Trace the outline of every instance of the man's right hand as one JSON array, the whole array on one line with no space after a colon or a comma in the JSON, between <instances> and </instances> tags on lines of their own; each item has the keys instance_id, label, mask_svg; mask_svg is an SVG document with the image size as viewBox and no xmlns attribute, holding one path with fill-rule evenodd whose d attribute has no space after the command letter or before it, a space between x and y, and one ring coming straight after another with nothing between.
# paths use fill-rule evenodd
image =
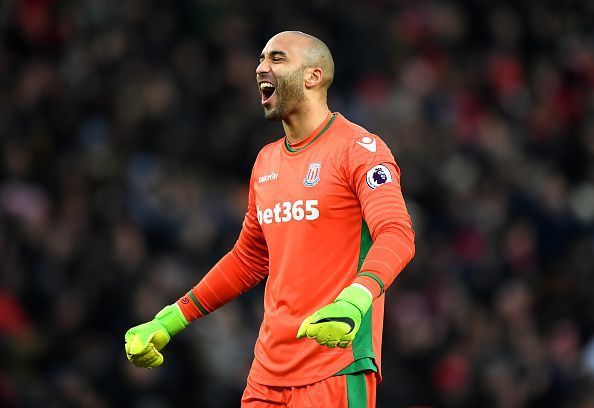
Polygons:
<instances>
[{"instance_id":1,"label":"man's right hand","mask_svg":"<svg viewBox=\"0 0 594 408\"><path fill-rule=\"evenodd\" d=\"M164 360L163 356L160 352L170 340L172 336L178 333L189 324L176 304L165 307L156 315L154 319L146 323L141 324L128 330L125 335L125 349L128 360L137 367L149 368L153 368L162 364Z\"/></svg>"}]
</instances>

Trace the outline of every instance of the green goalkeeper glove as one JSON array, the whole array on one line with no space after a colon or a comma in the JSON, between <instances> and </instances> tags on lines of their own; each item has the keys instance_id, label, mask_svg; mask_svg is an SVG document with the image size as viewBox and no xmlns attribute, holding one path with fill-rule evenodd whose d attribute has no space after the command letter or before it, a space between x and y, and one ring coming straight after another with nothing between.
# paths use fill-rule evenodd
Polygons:
<instances>
[{"instance_id":1,"label":"green goalkeeper glove","mask_svg":"<svg viewBox=\"0 0 594 408\"><path fill-rule=\"evenodd\" d=\"M146 323L141 324L128 330L125 335L125 348L128 360L134 365L138 367L153 368L162 364L164 359L160 351L170 340L170 338L184 329L189 324L177 305L173 304L165 307L156 315L154 319Z\"/></svg>"},{"instance_id":2,"label":"green goalkeeper glove","mask_svg":"<svg viewBox=\"0 0 594 408\"><path fill-rule=\"evenodd\" d=\"M324 345L330 348L338 347L345 348L352 342L360 326L362 318L372 304L372 295L368 290L356 285L352 285L344 289L339 295L334 302L324 307L305 319L300 326L297 334L297 338L302 338L306 336L316 340L320 345Z\"/></svg>"}]
</instances>

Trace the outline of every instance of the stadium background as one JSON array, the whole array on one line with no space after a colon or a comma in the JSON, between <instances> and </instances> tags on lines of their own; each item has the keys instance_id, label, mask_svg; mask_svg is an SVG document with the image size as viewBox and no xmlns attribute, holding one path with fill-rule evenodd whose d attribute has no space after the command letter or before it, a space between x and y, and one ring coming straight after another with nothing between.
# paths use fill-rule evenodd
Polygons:
<instances>
[{"instance_id":1,"label":"stadium background","mask_svg":"<svg viewBox=\"0 0 594 408\"><path fill-rule=\"evenodd\" d=\"M403 171L403 188L416 230L417 255L387 294L384 349L385 382L379 388L379 407L426 405L449 407L594 407L594 3L589 1L429 2L375 0L355 5L324 0L306 2L206 0L162 1L118 0L2 0L0 9L0 406L163 407L177 406L236 407L245 383L261 313L261 286L187 329L168 346L165 365L155 370L134 369L125 359L122 336L128 327L146 320L193 285L234 243L244 214L249 171L260 146L283 135L279 124L264 121L254 75L260 50L271 35L286 29L298 29L321 37L331 48L338 68L329 106L383 137L393 151Z\"/></svg>"}]
</instances>

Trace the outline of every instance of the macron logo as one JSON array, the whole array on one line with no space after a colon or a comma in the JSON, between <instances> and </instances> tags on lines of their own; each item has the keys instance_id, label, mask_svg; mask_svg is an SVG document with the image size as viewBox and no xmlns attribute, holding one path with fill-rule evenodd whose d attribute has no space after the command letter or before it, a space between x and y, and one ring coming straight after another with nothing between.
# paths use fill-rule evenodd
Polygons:
<instances>
[{"instance_id":1,"label":"macron logo","mask_svg":"<svg viewBox=\"0 0 594 408\"><path fill-rule=\"evenodd\" d=\"M376 144L376 140L375 138L371 138L366 136L361 139L361 141L356 141L356 143L363 147L371 152L376 152L377 147Z\"/></svg>"},{"instance_id":2,"label":"macron logo","mask_svg":"<svg viewBox=\"0 0 594 408\"><path fill-rule=\"evenodd\" d=\"M276 180L278 177L278 173L274 172L272 172L263 176L261 176L258 178L258 182L259 184L267 182L272 180Z\"/></svg>"}]
</instances>

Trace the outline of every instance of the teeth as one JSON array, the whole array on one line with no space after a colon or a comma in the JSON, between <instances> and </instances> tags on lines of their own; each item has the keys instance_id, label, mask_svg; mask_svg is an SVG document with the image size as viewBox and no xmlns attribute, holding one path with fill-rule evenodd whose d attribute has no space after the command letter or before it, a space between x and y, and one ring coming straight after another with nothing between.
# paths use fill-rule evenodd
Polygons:
<instances>
[{"instance_id":1,"label":"teeth","mask_svg":"<svg viewBox=\"0 0 594 408\"><path fill-rule=\"evenodd\" d=\"M269 88L274 88L274 85L268 82L262 82L260 85L261 90L262 89Z\"/></svg>"}]
</instances>

